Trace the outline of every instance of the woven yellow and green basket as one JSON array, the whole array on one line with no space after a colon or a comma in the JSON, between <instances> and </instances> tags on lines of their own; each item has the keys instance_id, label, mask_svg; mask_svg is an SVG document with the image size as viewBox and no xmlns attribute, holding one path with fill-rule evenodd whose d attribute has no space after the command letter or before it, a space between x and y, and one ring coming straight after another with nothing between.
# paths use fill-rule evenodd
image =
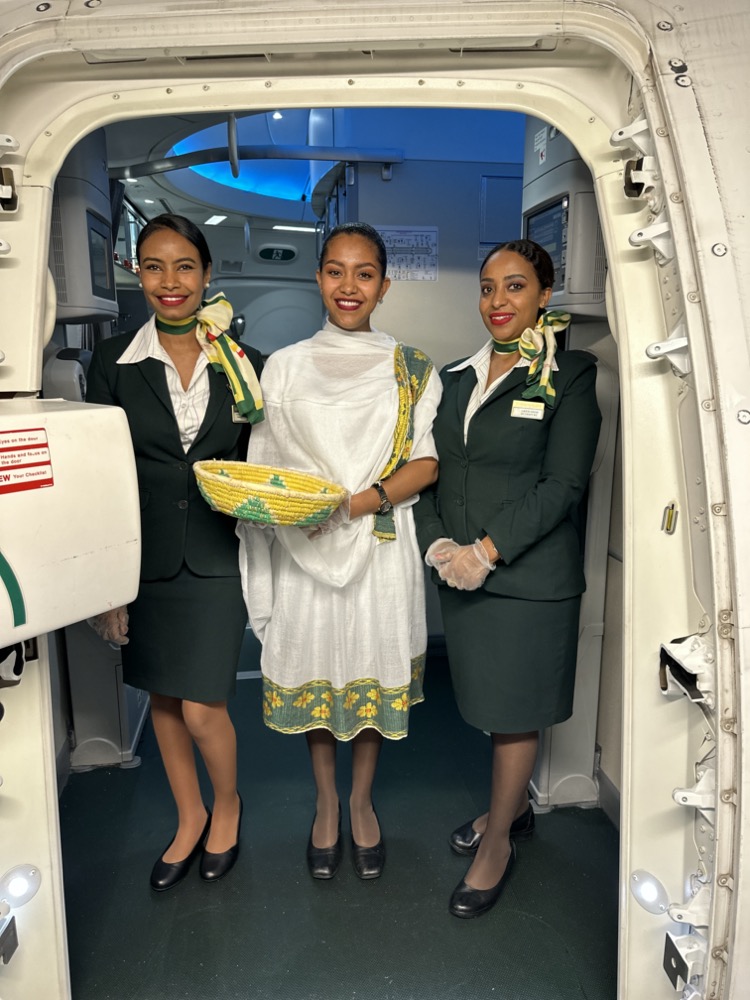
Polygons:
<instances>
[{"instance_id":1,"label":"woven yellow and green basket","mask_svg":"<svg viewBox=\"0 0 750 1000\"><path fill-rule=\"evenodd\" d=\"M193 467L201 494L213 509L240 519L270 525L314 526L328 519L348 494L342 486L299 471L234 461L208 460L194 463Z\"/></svg>"}]
</instances>

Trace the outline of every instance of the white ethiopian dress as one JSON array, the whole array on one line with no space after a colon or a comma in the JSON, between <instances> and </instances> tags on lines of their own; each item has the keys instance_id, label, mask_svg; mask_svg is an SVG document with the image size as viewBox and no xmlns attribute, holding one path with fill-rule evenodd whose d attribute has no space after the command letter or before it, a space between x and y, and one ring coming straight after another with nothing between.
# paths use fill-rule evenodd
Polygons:
<instances>
[{"instance_id":1,"label":"white ethiopian dress","mask_svg":"<svg viewBox=\"0 0 750 1000\"><path fill-rule=\"evenodd\" d=\"M375 727L387 738L406 736L410 706L423 700L422 685L427 637L424 596L424 570L416 540L412 512L416 496L397 505L385 539L381 519L369 514L316 537L297 527L260 528L240 521L241 569L251 625L261 641L265 721L272 729L292 733L325 726L340 740L349 740L365 726ZM343 485L353 494L369 487L394 463L394 432L401 459L437 458L431 428L441 393L440 380L426 356L407 348L410 358L417 357L418 376L411 366L397 378L393 361L399 345L380 331L349 333L329 323L313 337L276 352L268 360L261 378L266 420L254 428L248 452L248 462L303 470ZM405 387L414 391L408 403L409 422L404 449Z\"/></svg>"}]
</instances>

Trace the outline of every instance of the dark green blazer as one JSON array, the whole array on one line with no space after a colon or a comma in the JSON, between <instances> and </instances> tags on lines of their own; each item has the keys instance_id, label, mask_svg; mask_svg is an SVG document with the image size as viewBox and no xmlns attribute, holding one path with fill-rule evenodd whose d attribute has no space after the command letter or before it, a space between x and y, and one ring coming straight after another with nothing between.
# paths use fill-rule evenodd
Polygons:
<instances>
[{"instance_id":1,"label":"dark green blazer","mask_svg":"<svg viewBox=\"0 0 750 1000\"><path fill-rule=\"evenodd\" d=\"M581 594L585 588L579 534L575 523L579 504L586 489L594 457L601 420L595 393L596 368L593 356L576 350L556 353L559 370L552 375L557 395L554 409L544 408L542 420L511 417L513 401L522 399L527 369L514 369L472 418L466 444L463 429L465 412L477 379L473 366L457 372L441 371L444 391L433 429L440 464L438 483L423 493L414 509L419 543L423 552L439 537L449 537L464 545L488 534L503 559L488 576L483 588L490 592L523 599L557 600ZM442 585L436 571L432 579Z\"/></svg>"},{"instance_id":2,"label":"dark green blazer","mask_svg":"<svg viewBox=\"0 0 750 1000\"><path fill-rule=\"evenodd\" d=\"M184 562L198 576L239 576L238 549L234 518L213 511L200 494L192 467L195 461L218 458L245 461L250 425L232 422L233 398L226 377L209 365L210 395L206 414L197 436L186 455L183 449L167 386L164 364L152 358L136 364L116 364L135 335L131 333L105 340L95 347L87 375L86 402L120 406L127 414L135 455L140 496L142 539L141 579L147 581L170 579L179 572ZM258 351L242 345L258 376L263 362Z\"/></svg>"}]
</instances>

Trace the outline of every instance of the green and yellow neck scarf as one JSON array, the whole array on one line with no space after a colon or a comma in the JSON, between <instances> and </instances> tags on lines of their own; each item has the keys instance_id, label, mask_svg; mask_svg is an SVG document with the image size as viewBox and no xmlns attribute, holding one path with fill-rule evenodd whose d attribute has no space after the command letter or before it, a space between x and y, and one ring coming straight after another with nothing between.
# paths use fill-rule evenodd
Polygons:
<instances>
[{"instance_id":1,"label":"green and yellow neck scarf","mask_svg":"<svg viewBox=\"0 0 750 1000\"><path fill-rule=\"evenodd\" d=\"M526 382L527 387L522 394L525 399L541 398L548 407L553 408L555 401L555 391L552 379L552 366L556 350L556 334L567 328L571 321L571 315L561 310L547 310L539 317L535 329L526 328L519 338L507 342L493 341L493 350L497 353L513 353L517 350L522 357L531 362Z\"/></svg>"},{"instance_id":2,"label":"green and yellow neck scarf","mask_svg":"<svg viewBox=\"0 0 750 1000\"><path fill-rule=\"evenodd\" d=\"M157 314L155 319L157 331L171 335L184 335L195 329L196 339L212 367L226 375L233 395L237 411L251 423L261 422L264 418L263 403L259 381L251 364L239 344L226 334L233 316L232 306L222 293L203 301L195 315L177 323L170 322Z\"/></svg>"}]
</instances>

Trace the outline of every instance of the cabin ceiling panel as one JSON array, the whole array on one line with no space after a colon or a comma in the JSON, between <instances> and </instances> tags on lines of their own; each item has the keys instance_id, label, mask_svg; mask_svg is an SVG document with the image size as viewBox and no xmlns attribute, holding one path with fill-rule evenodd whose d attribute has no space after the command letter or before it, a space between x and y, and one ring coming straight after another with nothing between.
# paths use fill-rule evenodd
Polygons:
<instances>
[{"instance_id":1,"label":"cabin ceiling panel","mask_svg":"<svg viewBox=\"0 0 750 1000\"><path fill-rule=\"evenodd\" d=\"M185 113L175 116L161 115L138 119L137 122L126 120L114 123L107 128L107 147L109 166L116 167L141 160L164 156L172 146L193 131L226 121L226 114L195 114Z\"/></svg>"}]
</instances>

